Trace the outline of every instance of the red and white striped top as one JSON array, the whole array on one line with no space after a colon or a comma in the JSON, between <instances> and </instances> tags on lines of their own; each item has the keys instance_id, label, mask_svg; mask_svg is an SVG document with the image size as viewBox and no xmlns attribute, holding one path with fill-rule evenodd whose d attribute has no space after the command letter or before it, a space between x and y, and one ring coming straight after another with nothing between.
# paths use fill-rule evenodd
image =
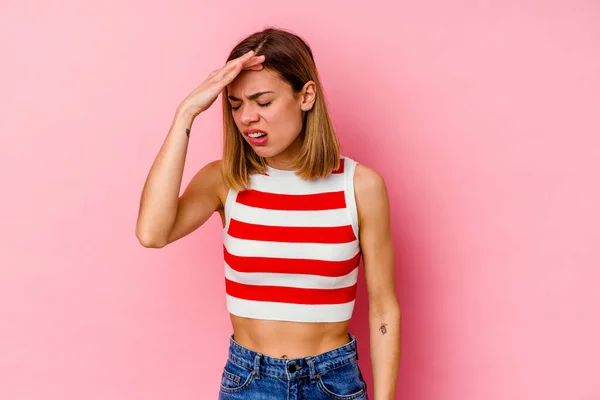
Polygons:
<instances>
[{"instance_id":1,"label":"red and white striped top","mask_svg":"<svg viewBox=\"0 0 600 400\"><path fill-rule=\"evenodd\" d=\"M292 171L278 170L267 166L266 174L252 174L249 189L238 193L230 189L225 206L226 224L224 230L224 262L227 306L230 313L247 318L305 322L334 322L350 320L354 308L359 259L361 255L358 237L358 222L353 180L356 162L345 156L338 171L323 179L305 181Z\"/></svg>"}]
</instances>

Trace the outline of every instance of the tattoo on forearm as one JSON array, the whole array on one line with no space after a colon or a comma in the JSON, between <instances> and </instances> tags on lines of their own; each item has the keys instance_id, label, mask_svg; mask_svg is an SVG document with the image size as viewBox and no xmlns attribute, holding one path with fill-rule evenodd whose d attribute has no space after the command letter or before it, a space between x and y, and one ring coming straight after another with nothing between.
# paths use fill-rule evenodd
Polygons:
<instances>
[{"instance_id":1,"label":"tattoo on forearm","mask_svg":"<svg viewBox=\"0 0 600 400\"><path fill-rule=\"evenodd\" d=\"M387 327L386 329L387 324L383 323L382 323L380 328L379 329L384 336L387 332Z\"/></svg>"},{"instance_id":2,"label":"tattoo on forearm","mask_svg":"<svg viewBox=\"0 0 600 400\"><path fill-rule=\"evenodd\" d=\"M186 134L189 139L190 132L190 129L188 129L190 128L186 129Z\"/></svg>"}]
</instances>

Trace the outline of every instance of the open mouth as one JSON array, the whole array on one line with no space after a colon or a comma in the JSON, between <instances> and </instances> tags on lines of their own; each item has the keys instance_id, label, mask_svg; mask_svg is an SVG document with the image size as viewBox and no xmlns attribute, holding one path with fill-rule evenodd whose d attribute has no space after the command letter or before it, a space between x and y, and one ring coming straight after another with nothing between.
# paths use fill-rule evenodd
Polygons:
<instances>
[{"instance_id":1,"label":"open mouth","mask_svg":"<svg viewBox=\"0 0 600 400\"><path fill-rule=\"evenodd\" d=\"M247 134L248 137L253 139L262 138L260 137L265 137L267 134L263 132L254 132L256 133L251 133Z\"/></svg>"},{"instance_id":2,"label":"open mouth","mask_svg":"<svg viewBox=\"0 0 600 400\"><path fill-rule=\"evenodd\" d=\"M266 144L267 140L267 133L261 131L256 130L249 132L245 133L248 142L253 145L258 146L262 146Z\"/></svg>"}]
</instances>

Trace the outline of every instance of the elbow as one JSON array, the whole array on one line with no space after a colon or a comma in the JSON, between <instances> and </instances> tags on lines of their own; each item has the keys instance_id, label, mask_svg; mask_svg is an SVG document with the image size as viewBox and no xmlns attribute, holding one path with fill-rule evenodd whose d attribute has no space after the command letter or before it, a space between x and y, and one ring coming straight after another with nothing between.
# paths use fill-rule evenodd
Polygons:
<instances>
[{"instance_id":1,"label":"elbow","mask_svg":"<svg viewBox=\"0 0 600 400\"><path fill-rule=\"evenodd\" d=\"M164 248L167 244L167 240L166 240L148 232L137 228L136 231L136 236L139 242L143 247L148 248Z\"/></svg>"},{"instance_id":2,"label":"elbow","mask_svg":"<svg viewBox=\"0 0 600 400\"><path fill-rule=\"evenodd\" d=\"M162 248L166 246L166 243L164 242L148 236L141 236L137 236L139 242L143 247L148 248Z\"/></svg>"}]
</instances>

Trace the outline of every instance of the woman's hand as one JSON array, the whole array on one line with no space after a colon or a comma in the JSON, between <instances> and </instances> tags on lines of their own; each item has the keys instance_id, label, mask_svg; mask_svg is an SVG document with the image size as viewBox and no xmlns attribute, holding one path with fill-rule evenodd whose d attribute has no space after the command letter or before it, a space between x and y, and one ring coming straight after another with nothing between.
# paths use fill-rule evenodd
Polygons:
<instances>
[{"instance_id":1,"label":"woman's hand","mask_svg":"<svg viewBox=\"0 0 600 400\"><path fill-rule=\"evenodd\" d=\"M258 56L254 56L254 51L252 50L236 59L229 61L221 68L212 72L206 79L206 80L190 93L183 101L178 108L178 110L193 119L199 114L209 108L214 102L218 96L229 83L233 81L242 70L261 70L263 67L262 62L266 59L264 55Z\"/></svg>"}]
</instances>

